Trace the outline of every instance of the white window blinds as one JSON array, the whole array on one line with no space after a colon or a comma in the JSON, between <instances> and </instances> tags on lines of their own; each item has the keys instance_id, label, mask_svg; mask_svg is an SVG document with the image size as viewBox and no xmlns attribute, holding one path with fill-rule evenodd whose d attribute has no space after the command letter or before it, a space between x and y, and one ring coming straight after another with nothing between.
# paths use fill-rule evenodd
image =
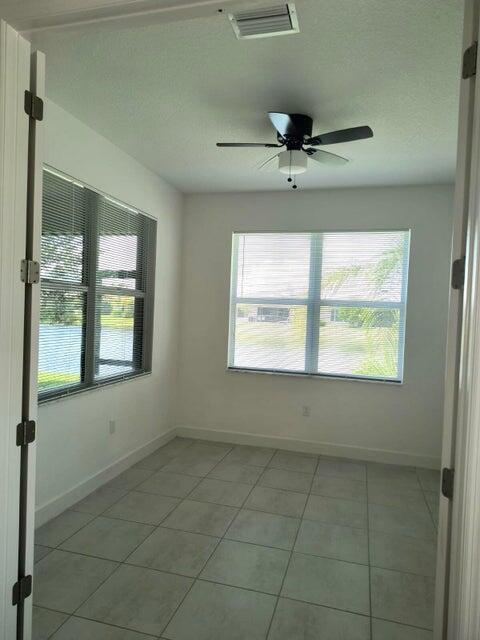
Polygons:
<instances>
[{"instance_id":1,"label":"white window blinds","mask_svg":"<svg viewBox=\"0 0 480 640\"><path fill-rule=\"evenodd\" d=\"M410 231L376 231L368 232L289 233L235 233L233 239L229 354L229 367L234 368L396 381L402 381Z\"/></svg>"},{"instance_id":2,"label":"white window blinds","mask_svg":"<svg viewBox=\"0 0 480 640\"><path fill-rule=\"evenodd\" d=\"M49 170L44 170L43 199L40 330L39 339L39 397L45 399L150 370L155 254L156 222L144 215L67 177Z\"/></svg>"}]
</instances>

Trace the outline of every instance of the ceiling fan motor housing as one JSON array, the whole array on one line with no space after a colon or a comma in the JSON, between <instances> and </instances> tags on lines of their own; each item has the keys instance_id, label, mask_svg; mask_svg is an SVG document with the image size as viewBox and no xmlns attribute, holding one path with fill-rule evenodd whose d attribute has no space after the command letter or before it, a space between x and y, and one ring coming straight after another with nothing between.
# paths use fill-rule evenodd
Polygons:
<instances>
[{"instance_id":1,"label":"ceiling fan motor housing","mask_svg":"<svg viewBox=\"0 0 480 640\"><path fill-rule=\"evenodd\" d=\"M288 150L300 150L304 143L305 139L312 137L313 125L313 121L311 117L303 114L289 114L290 121L286 131L283 136L278 133L277 137L280 142L285 142Z\"/></svg>"}]
</instances>

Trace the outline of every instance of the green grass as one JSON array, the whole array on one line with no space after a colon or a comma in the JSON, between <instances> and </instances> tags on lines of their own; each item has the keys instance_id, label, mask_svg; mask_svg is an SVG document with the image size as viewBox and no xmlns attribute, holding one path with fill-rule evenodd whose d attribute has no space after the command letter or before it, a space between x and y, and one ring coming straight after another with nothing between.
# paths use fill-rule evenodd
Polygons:
<instances>
[{"instance_id":1,"label":"green grass","mask_svg":"<svg viewBox=\"0 0 480 640\"><path fill-rule=\"evenodd\" d=\"M66 373L56 372L39 372L38 381L38 388L41 390L50 388L54 387L65 386L79 382L80 378L79 374Z\"/></svg>"},{"instance_id":2,"label":"green grass","mask_svg":"<svg viewBox=\"0 0 480 640\"><path fill-rule=\"evenodd\" d=\"M352 327L346 324L334 323L327 323L320 327L319 340L319 346L321 350L334 349L336 352L358 357L358 363L352 373L364 375L395 377L397 369L398 328L385 327ZM281 351L284 348L303 348L305 341L305 323L299 322L295 324L257 323L237 322L235 339L237 345L256 345ZM379 345L385 345L385 349L379 349Z\"/></svg>"},{"instance_id":3,"label":"green grass","mask_svg":"<svg viewBox=\"0 0 480 640\"><path fill-rule=\"evenodd\" d=\"M120 329L133 329L133 318L112 316L113 315L101 315L101 326L104 327Z\"/></svg>"}]
</instances>

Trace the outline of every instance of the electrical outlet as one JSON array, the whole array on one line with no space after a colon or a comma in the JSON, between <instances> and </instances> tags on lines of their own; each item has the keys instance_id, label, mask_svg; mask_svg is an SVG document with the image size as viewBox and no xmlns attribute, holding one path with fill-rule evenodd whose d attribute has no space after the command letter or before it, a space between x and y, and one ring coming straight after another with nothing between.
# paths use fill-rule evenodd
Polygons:
<instances>
[{"instance_id":1,"label":"electrical outlet","mask_svg":"<svg viewBox=\"0 0 480 640\"><path fill-rule=\"evenodd\" d=\"M306 417L310 417L310 407L306 405L305 404L302 408L302 416Z\"/></svg>"},{"instance_id":2,"label":"electrical outlet","mask_svg":"<svg viewBox=\"0 0 480 640\"><path fill-rule=\"evenodd\" d=\"M109 428L109 432L110 434L114 434L116 430L116 424L115 420L109 420L109 424L108 422Z\"/></svg>"}]
</instances>

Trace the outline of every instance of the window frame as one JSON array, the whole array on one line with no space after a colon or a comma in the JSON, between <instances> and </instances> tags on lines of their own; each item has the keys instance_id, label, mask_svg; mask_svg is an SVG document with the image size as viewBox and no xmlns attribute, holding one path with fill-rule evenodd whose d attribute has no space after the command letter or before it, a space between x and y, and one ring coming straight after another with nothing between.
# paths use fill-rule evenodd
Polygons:
<instances>
[{"instance_id":1,"label":"window frame","mask_svg":"<svg viewBox=\"0 0 480 640\"><path fill-rule=\"evenodd\" d=\"M120 382L148 375L152 372L153 335L156 255L157 220L152 216L103 192L96 188L49 165L45 164L42 172L49 172L62 179L70 181L87 189L88 202L85 207L85 224L81 283L73 283L52 278L41 277L40 284L42 290L58 290L79 292L85 295L82 331L82 342L80 368L82 381L71 385L38 392L38 403L42 404ZM137 259L143 262L143 285L141 289L102 286L97 282L98 274L99 206L100 198L106 198L120 207L142 218L143 226L143 252L138 252ZM137 368L132 371L95 379L99 364L105 364L100 357L99 333L96 331L101 295L118 295L131 297L143 301L143 311L141 326L137 325L135 312L133 318L133 341L142 344L140 361ZM151 233L148 233L148 225L144 220L152 222ZM139 353L134 348L132 362L135 363L135 354Z\"/></svg>"},{"instance_id":2,"label":"window frame","mask_svg":"<svg viewBox=\"0 0 480 640\"><path fill-rule=\"evenodd\" d=\"M228 348L227 371L244 372L274 375L319 378L354 381L375 382L385 384L403 385L404 381L405 344L411 243L412 230L408 228L396 228L372 229L293 230L283 231L272 230L264 231L232 231L232 238L229 313ZM405 233L402 266L402 283L400 301L346 300L324 298L320 297L322 255L324 234L361 233ZM392 309L399 309L399 325L401 329L398 336L397 363L398 377L379 377L358 374L322 373L317 370L320 332L320 312L322 307L344 308L349 307ZM238 254L238 246L239 236L249 234L259 235L264 234L287 235L310 234L310 264L308 284L308 294L306 298L248 297L237 296ZM305 364L305 371L238 366L234 366L236 315L237 304L272 305L290 305L306 307Z\"/></svg>"}]
</instances>

